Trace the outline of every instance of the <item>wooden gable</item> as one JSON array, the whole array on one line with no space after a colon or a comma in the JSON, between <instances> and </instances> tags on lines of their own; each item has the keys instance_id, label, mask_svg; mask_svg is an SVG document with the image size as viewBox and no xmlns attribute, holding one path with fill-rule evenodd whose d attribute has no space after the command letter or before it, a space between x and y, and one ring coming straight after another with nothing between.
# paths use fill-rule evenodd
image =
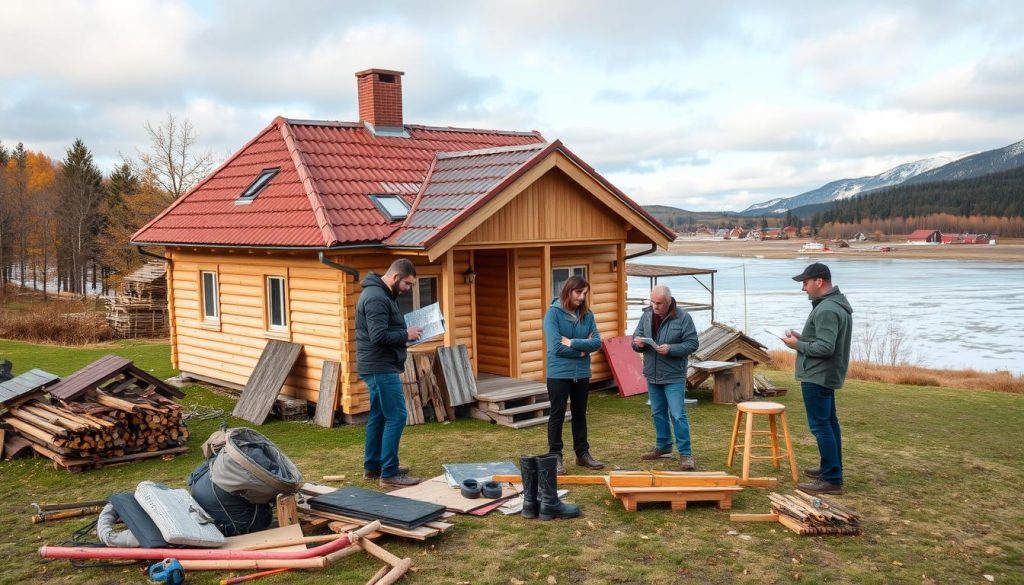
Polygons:
<instances>
[{"instance_id":1,"label":"wooden gable","mask_svg":"<svg viewBox=\"0 0 1024 585\"><path fill-rule=\"evenodd\" d=\"M623 240L626 235L624 221L563 172L556 168L550 170L487 219L462 240L459 244L494 244L503 243L520 245L532 242Z\"/></svg>"}]
</instances>

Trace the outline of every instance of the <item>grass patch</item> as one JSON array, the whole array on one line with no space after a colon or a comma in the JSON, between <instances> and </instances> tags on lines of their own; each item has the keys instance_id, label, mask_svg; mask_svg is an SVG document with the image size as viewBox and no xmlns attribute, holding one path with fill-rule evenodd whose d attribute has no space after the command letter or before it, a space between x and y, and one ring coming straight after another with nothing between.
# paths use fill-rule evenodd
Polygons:
<instances>
[{"instance_id":1,"label":"grass patch","mask_svg":"<svg viewBox=\"0 0 1024 585\"><path fill-rule=\"evenodd\" d=\"M80 345L107 341L115 338L115 332L108 326L102 301L96 298L72 299L56 297L44 301L39 292L21 292L4 297L0 307L0 338L63 345Z\"/></svg>"},{"instance_id":2,"label":"grass patch","mask_svg":"<svg viewBox=\"0 0 1024 585\"><path fill-rule=\"evenodd\" d=\"M988 573L999 583L1022 583L1024 510L1017 491L1024 482L1024 454L1020 432L1024 395L853 381L838 394L839 417L843 425L848 494L837 499L860 510L864 518L864 537L797 537L777 524L729 524L727 513L700 504L678 513L654 505L629 514L602 487L574 486L566 499L583 507L582 519L544 522L494 514L481 518L457 515L453 531L422 544L387 537L383 545L399 556L412 556L416 569L402 583L547 583L550 575L559 583L980 583ZM29 503L98 498L150 478L178 487L201 459L198 447L220 421L194 422L191 452L171 462L152 461L76 474L56 470L44 459L0 463L0 554L5 561L0 583L142 583L138 569L74 569L63 561L40 561L34 553L39 545L64 542L81 522L73 520L38 526L29 523ZM421 475L439 474L441 462L489 461L544 451L546 443L543 427L518 431L463 418L448 424L435 423L406 428L401 459ZM327 474L347 474L349 485L371 486L360 479L363 429L357 425L325 430L308 424L273 421L258 428L290 455L309 481ZM589 413L593 453L605 462L625 469L643 468L638 455L653 444L653 432L643 395L625 399L607 391L592 394ZM701 403L689 409L695 454L701 470L723 470L734 408L710 404L710 395L698 394ZM18 353L17 370L39 367L64 374L92 360L79 349L49 348L0 341L0 357ZM806 426L798 389L789 372L767 371L774 382L791 390L780 401L788 406L798 462L809 467L817 461L814 442ZM328 570L274 576L267 584L365 583L377 566L359 555ZM767 489L749 488L734 497L734 511L768 512ZM233 401L194 385L183 402L232 409ZM189 583L216 583L226 572L190 573ZM162 358L153 346L143 346L145 359L168 359L165 344ZM114 346L113 353L141 350L138 344ZM771 474L765 463L754 463L755 473ZM789 487L786 473L776 473L785 489ZM671 469L674 462L665 460L654 467Z\"/></svg>"}]
</instances>

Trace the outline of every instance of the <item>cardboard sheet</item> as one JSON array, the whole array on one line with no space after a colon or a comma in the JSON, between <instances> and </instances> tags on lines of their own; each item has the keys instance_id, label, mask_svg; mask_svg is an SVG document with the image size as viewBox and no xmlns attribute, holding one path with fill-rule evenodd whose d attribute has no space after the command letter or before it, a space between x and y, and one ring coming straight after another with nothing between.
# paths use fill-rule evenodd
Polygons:
<instances>
[{"instance_id":1,"label":"cardboard sheet","mask_svg":"<svg viewBox=\"0 0 1024 585\"><path fill-rule=\"evenodd\" d=\"M390 492L388 494L441 505L450 511L460 513L467 513L472 510L485 506L498 500L480 497L475 499L463 498L459 489L449 487L443 474L425 481L417 485ZM502 498L512 497L522 491L522 484L507 484L503 485Z\"/></svg>"}]
</instances>

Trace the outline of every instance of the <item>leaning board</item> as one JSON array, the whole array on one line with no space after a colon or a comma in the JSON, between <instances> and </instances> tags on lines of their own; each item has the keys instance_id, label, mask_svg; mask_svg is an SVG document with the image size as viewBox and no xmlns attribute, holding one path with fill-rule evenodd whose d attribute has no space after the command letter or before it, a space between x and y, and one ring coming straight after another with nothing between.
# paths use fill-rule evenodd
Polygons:
<instances>
[{"instance_id":1,"label":"leaning board","mask_svg":"<svg viewBox=\"0 0 1024 585\"><path fill-rule=\"evenodd\" d=\"M258 425L263 424L273 405L287 376L298 358L303 346L298 344L275 340L270 340L265 347L233 411L232 415Z\"/></svg>"}]
</instances>

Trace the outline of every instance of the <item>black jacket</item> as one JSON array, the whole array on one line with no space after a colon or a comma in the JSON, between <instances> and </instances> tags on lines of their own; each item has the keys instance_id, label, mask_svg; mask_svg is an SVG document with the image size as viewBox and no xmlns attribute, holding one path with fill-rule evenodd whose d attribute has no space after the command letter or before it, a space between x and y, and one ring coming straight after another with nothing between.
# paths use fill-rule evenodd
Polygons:
<instances>
[{"instance_id":1,"label":"black jacket","mask_svg":"<svg viewBox=\"0 0 1024 585\"><path fill-rule=\"evenodd\" d=\"M356 306L356 322L357 370L358 374L401 373L404 369L408 336L406 322L390 289L377 274L370 272L362 283L363 290Z\"/></svg>"}]
</instances>

